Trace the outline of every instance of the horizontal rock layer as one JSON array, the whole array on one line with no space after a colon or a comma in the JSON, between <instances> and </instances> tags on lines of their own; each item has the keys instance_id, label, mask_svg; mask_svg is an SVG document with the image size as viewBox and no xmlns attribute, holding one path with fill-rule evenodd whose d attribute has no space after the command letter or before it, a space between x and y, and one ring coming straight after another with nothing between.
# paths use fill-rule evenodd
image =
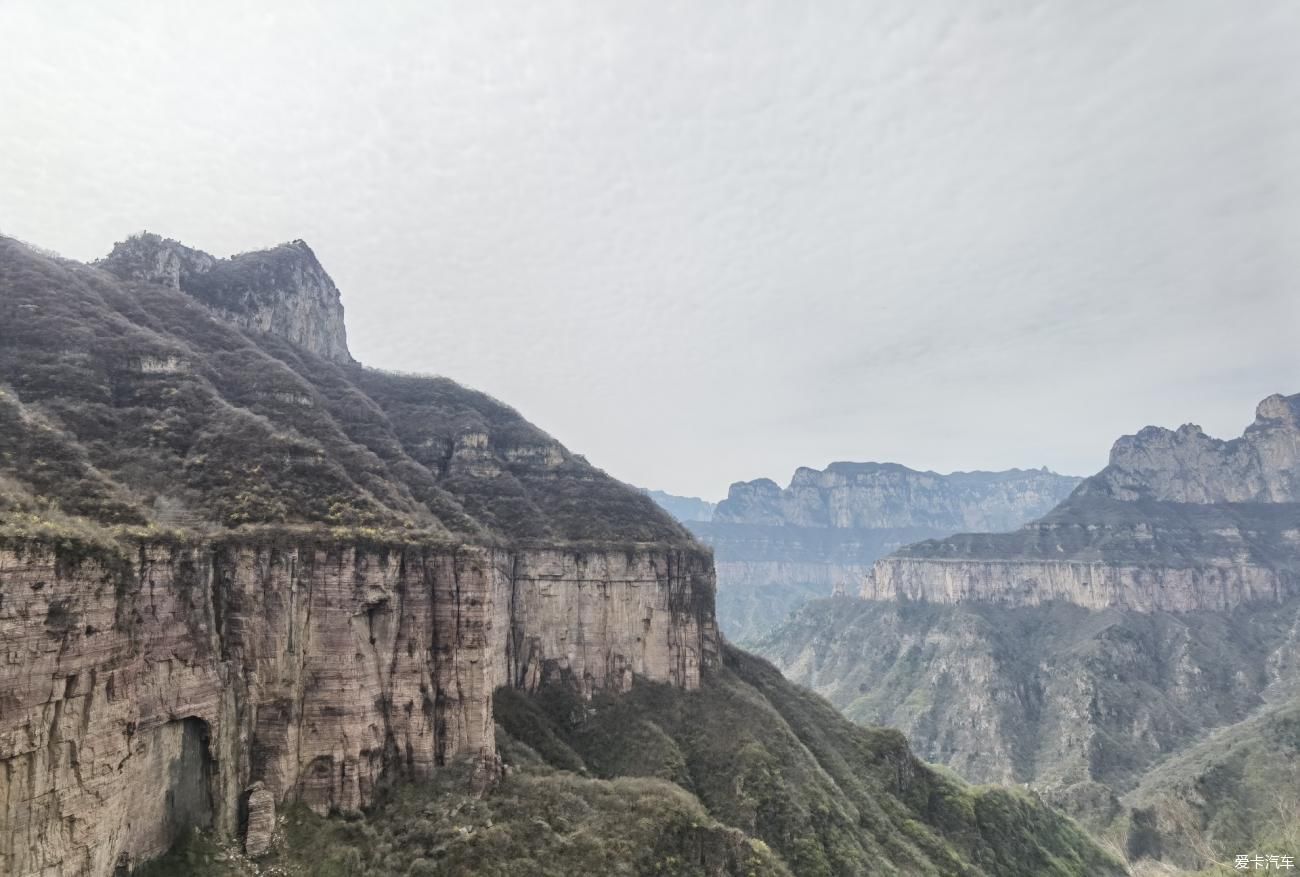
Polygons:
<instances>
[{"instance_id":1,"label":"horizontal rock layer","mask_svg":"<svg viewBox=\"0 0 1300 877\"><path fill-rule=\"evenodd\" d=\"M30 544L0 551L0 641L5 644L0 676L0 793L5 831L0 834L0 873L16 875L105 875L162 851L189 826L204 825L234 834L253 803L256 845L263 844L265 800L299 799L318 811L356 809L368 803L385 775L424 776L453 757L476 757L490 772L496 759L490 694L500 684L530 687L551 676L572 679L585 693L629 687L634 675L690 688L698 686L700 666L716 659L711 567L704 553L649 549L573 552L464 548L383 549L309 544L269 547L226 543L196 548L142 547L136 559L73 557Z\"/></svg>"}]
</instances>

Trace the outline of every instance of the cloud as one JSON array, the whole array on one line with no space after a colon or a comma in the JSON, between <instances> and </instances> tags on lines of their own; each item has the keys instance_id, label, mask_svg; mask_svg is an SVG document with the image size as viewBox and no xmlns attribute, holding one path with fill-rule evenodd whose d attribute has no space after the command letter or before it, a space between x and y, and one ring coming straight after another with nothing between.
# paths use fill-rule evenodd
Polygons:
<instances>
[{"instance_id":1,"label":"cloud","mask_svg":"<svg viewBox=\"0 0 1300 877\"><path fill-rule=\"evenodd\" d=\"M12 3L0 6L0 180L7 232L83 259L142 226L223 254L299 237L308 239L344 292L354 352L373 365L446 374L499 396L621 479L692 495L720 497L731 479L773 476L836 459L886 459L937 470L1046 465L1081 474L1100 468L1113 438L1147 424L1192 421L1235 435L1264 394L1300 389L1293 330L1300 319L1300 192L1300 7L1282 0L1252 4L1249 16L1225 0L1159 0L1151 3L979 2L955 6L911 3L407 3L364 9L332 4Z\"/></svg>"}]
</instances>

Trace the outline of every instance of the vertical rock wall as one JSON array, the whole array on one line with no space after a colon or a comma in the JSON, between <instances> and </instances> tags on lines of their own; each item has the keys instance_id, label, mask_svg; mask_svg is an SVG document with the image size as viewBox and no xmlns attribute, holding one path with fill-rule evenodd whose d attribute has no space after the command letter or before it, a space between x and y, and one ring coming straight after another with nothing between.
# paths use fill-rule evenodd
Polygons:
<instances>
[{"instance_id":1,"label":"vertical rock wall","mask_svg":"<svg viewBox=\"0 0 1300 877\"><path fill-rule=\"evenodd\" d=\"M499 684L534 686L546 678L569 679L585 691L630 685L633 674L686 687L698 685L700 666L716 657L711 566L707 555L680 551L508 552L479 548L364 550L352 547L225 545L178 549L146 546L134 560L73 558L36 545L0 550L0 873L8 875L106 875L163 851L192 824L238 835L243 811L251 847L262 846L274 802L295 798L320 811L356 809L368 803L383 776L423 777L454 756L479 757L490 771L496 757L490 696Z\"/></svg>"}]
</instances>

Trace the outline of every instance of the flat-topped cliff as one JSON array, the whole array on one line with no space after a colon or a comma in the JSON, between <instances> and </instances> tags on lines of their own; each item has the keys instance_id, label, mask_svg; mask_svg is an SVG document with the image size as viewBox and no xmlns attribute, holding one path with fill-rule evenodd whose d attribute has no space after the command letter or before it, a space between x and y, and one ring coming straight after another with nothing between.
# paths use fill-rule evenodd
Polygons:
<instances>
[{"instance_id":1,"label":"flat-topped cliff","mask_svg":"<svg viewBox=\"0 0 1300 877\"><path fill-rule=\"evenodd\" d=\"M1083 482L1066 501L1039 520L1011 533L964 534L910 545L876 563L861 592L868 599L909 598L945 602L979 599L1025 606L1060 599L1094 608L1116 606L1147 610L1223 609L1258 600L1281 601L1300 590L1300 395L1274 395L1259 404L1256 419L1237 440L1223 441L1208 437L1197 427L1188 424L1175 431L1151 427L1116 441L1107 468Z\"/></svg>"}]
</instances>

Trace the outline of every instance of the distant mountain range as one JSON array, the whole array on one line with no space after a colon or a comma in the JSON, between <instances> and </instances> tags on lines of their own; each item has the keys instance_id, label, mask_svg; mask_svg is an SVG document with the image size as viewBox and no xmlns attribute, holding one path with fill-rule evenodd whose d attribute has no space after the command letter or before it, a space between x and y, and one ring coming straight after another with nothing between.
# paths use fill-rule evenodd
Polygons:
<instances>
[{"instance_id":1,"label":"distant mountain range","mask_svg":"<svg viewBox=\"0 0 1300 877\"><path fill-rule=\"evenodd\" d=\"M755 645L791 678L824 694L854 720L902 727L925 759L951 766L975 781L1029 783L1135 859L1150 858L1197 871L1238 852L1296 841L1300 820L1300 395L1274 395L1260 402L1255 421L1237 439L1218 441L1191 424L1172 430L1149 427L1115 442L1109 465L1042 518L1012 532L963 534L911 544L875 562L860 596L814 601Z\"/></svg>"},{"instance_id":2,"label":"distant mountain range","mask_svg":"<svg viewBox=\"0 0 1300 877\"><path fill-rule=\"evenodd\" d=\"M801 467L785 489L766 478L732 484L726 499L715 505L711 520L684 518L680 510L699 509L704 503L651 491L650 495L714 551L718 578L718 618L722 631L741 643L765 632L809 599L830 595L837 588L856 592L877 559L910 543L971 529L1012 529L1049 511L1082 481L1077 477L1057 475L1045 469L941 474L914 470L900 464L835 462L823 470Z\"/></svg>"},{"instance_id":3,"label":"distant mountain range","mask_svg":"<svg viewBox=\"0 0 1300 877\"><path fill-rule=\"evenodd\" d=\"M712 520L716 504L697 497L687 497L670 494L660 490L642 489L642 492L651 498L657 504L680 522L707 522Z\"/></svg>"}]
</instances>

